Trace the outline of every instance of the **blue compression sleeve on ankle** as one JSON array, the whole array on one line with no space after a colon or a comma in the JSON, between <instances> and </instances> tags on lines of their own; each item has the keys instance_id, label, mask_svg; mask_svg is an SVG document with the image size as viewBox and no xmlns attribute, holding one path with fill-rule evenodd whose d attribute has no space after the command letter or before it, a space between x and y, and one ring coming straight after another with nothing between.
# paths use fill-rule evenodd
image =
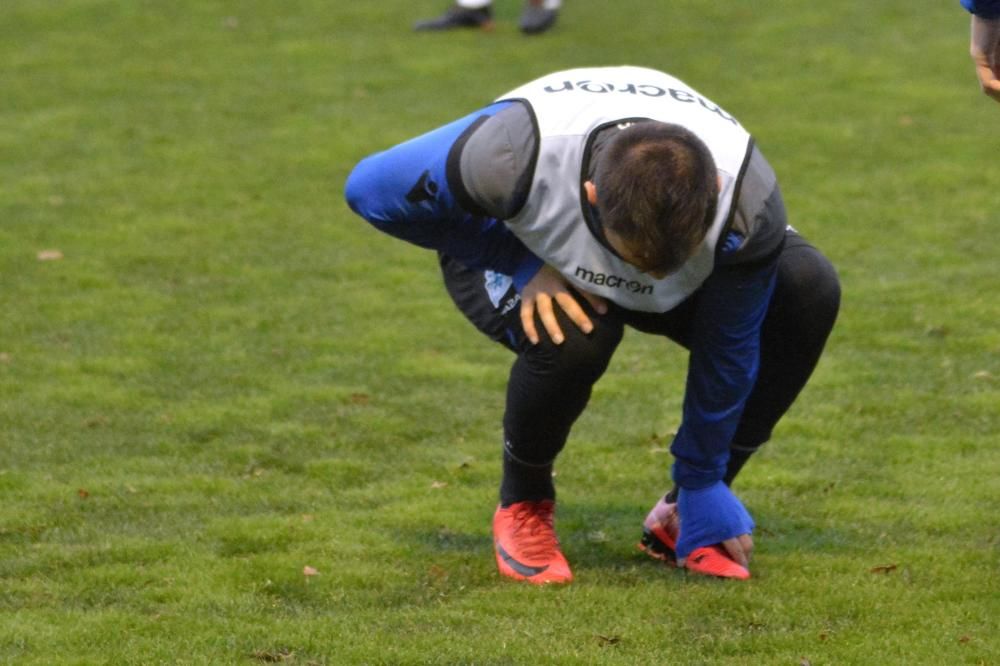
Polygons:
<instances>
[{"instance_id":1,"label":"blue compression sleeve on ankle","mask_svg":"<svg viewBox=\"0 0 1000 666\"><path fill-rule=\"evenodd\" d=\"M695 490L680 488L678 499L678 510L680 518L680 531L676 550L677 558L685 558L696 548L718 544L728 539L751 533L755 527L753 519L740 501L723 482L720 481L712 485Z\"/></svg>"}]
</instances>

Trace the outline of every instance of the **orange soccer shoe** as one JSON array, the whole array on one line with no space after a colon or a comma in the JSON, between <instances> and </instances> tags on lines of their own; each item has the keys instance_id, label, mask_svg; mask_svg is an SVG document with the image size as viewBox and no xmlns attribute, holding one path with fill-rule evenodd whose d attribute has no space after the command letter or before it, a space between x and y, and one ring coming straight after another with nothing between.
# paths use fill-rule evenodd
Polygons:
<instances>
[{"instance_id":1,"label":"orange soccer shoe","mask_svg":"<svg viewBox=\"0 0 1000 666\"><path fill-rule=\"evenodd\" d=\"M497 565L501 574L517 580L523 580L533 584L569 583L573 577L567 561L562 553L553 527L554 501L549 500L517 502L507 507L498 506L493 521L493 531Z\"/></svg>"},{"instance_id":2,"label":"orange soccer shoe","mask_svg":"<svg viewBox=\"0 0 1000 666\"><path fill-rule=\"evenodd\" d=\"M677 536L679 532L679 520L675 503L668 503L662 498L648 514L644 522L642 538L638 547L652 557L677 567L675 551ZM744 567L730 558L724 549L718 545L693 549L685 563L685 568L695 573L723 578L750 579L750 572Z\"/></svg>"}]
</instances>

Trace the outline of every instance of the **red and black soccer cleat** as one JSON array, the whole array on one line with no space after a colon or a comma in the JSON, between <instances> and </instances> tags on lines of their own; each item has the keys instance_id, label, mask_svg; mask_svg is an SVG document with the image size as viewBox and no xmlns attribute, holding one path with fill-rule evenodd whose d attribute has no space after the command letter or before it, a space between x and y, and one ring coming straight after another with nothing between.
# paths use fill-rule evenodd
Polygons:
<instances>
[{"instance_id":1,"label":"red and black soccer cleat","mask_svg":"<svg viewBox=\"0 0 1000 666\"><path fill-rule=\"evenodd\" d=\"M501 574L517 580L522 580L535 584L558 583L569 583L573 578L569 565L560 549L554 529L554 501L550 500L517 502L507 507L498 507L493 518L493 531L497 565Z\"/></svg>"},{"instance_id":2,"label":"red and black soccer cleat","mask_svg":"<svg viewBox=\"0 0 1000 666\"><path fill-rule=\"evenodd\" d=\"M680 525L675 503L668 503L662 498L648 514L644 522L642 538L638 547L652 557L665 562L673 566L677 566L675 547ZM693 550L685 561L684 567L695 573L724 578L746 579L750 578L749 570L730 558L724 549L719 544Z\"/></svg>"}]
</instances>

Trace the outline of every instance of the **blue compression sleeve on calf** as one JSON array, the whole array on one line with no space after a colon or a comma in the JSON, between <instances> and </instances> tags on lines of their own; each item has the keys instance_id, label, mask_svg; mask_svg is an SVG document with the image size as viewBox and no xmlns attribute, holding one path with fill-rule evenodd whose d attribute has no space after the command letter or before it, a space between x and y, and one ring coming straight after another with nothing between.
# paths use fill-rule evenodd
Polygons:
<instances>
[{"instance_id":1,"label":"blue compression sleeve on calf","mask_svg":"<svg viewBox=\"0 0 1000 666\"><path fill-rule=\"evenodd\" d=\"M755 527L753 519L740 501L723 482L720 481L710 486L695 490L680 488L678 498L678 511L680 519L680 529L676 552L678 558L687 558L694 549L718 544L728 539L751 533Z\"/></svg>"}]
</instances>

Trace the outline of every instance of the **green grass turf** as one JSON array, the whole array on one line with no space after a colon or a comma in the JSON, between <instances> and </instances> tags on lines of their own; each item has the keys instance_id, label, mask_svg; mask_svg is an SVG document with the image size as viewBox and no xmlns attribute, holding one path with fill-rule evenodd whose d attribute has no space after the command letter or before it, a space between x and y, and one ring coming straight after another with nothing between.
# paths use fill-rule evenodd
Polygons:
<instances>
[{"instance_id":1,"label":"green grass turf","mask_svg":"<svg viewBox=\"0 0 1000 666\"><path fill-rule=\"evenodd\" d=\"M497 0L497 32L413 35L410 22L443 9L440 2L4 0L0 10L0 662L16 664L423 664L1000 664L996 619L1000 611L1000 357L996 162L1000 108L979 95L967 53L968 18L955 3L887 1L873 3L568 1L554 33L526 39L515 31L519 2ZM628 335L559 463L560 533L578 580L566 589L535 589L499 580L488 530L498 482L499 424L509 355L478 336L449 305L431 254L382 236L353 216L342 202L342 182L357 159L465 113L524 81L556 68L623 63L665 68L719 102L750 128L779 173L793 223L836 262L845 288L841 319L813 381L737 486L759 523L753 580L740 584L690 577L647 561L634 548L644 513L668 484L668 437L677 424L685 357L660 340Z\"/></svg>"}]
</instances>

